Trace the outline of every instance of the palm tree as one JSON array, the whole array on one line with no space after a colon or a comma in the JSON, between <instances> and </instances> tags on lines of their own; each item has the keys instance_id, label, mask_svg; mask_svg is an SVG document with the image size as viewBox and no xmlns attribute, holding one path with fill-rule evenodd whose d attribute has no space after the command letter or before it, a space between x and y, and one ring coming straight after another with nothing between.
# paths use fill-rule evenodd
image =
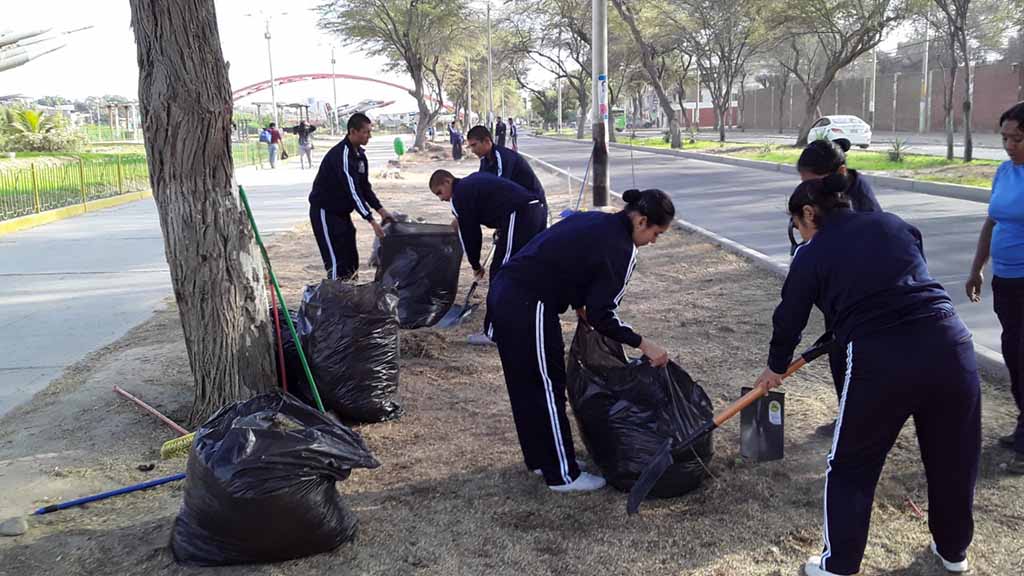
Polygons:
<instances>
[{"instance_id":1,"label":"palm tree","mask_svg":"<svg viewBox=\"0 0 1024 576\"><path fill-rule=\"evenodd\" d=\"M13 133L18 134L30 133L33 134L43 134L51 132L59 127L59 119L53 115L49 115L42 111L26 109L22 110L8 109L6 115L7 130Z\"/></svg>"}]
</instances>

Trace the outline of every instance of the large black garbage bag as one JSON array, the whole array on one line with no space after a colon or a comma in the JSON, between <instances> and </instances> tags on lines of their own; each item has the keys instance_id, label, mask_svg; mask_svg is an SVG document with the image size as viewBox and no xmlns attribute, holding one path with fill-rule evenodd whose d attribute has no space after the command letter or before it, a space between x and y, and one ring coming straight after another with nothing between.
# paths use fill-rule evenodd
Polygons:
<instances>
[{"instance_id":1,"label":"large black garbage bag","mask_svg":"<svg viewBox=\"0 0 1024 576\"><path fill-rule=\"evenodd\" d=\"M346 506L335 484L349 477L351 469L379 467L360 435L284 393L273 392L223 408L197 431L188 463L183 505L173 527L171 545L175 559L182 563L209 566L283 561L329 551L354 537L358 519Z\"/></svg>"},{"instance_id":2,"label":"large black garbage bag","mask_svg":"<svg viewBox=\"0 0 1024 576\"><path fill-rule=\"evenodd\" d=\"M620 344L581 324L577 328L571 347L567 369L569 398L587 449L602 471L609 484L622 491L629 491L658 451L668 441L679 444L713 417L711 402L705 392L683 369L673 362L662 368L654 368L645 360L628 360ZM659 499L678 496L699 487L706 473L705 466L713 456L712 437L707 433L691 447L672 454L674 462L655 485L649 495Z\"/></svg>"},{"instance_id":3,"label":"large black garbage bag","mask_svg":"<svg viewBox=\"0 0 1024 576\"><path fill-rule=\"evenodd\" d=\"M339 280L324 280L319 285L307 286L299 312L299 332L302 345L323 403L347 421L378 422L398 417L402 411L397 401L399 382L399 327L396 311L398 300L395 294L377 282L355 285ZM310 402L308 384L295 386L295 393Z\"/></svg>"},{"instance_id":4,"label":"large black garbage bag","mask_svg":"<svg viewBox=\"0 0 1024 576\"><path fill-rule=\"evenodd\" d=\"M385 226L385 236L382 240L376 279L395 290L399 296L398 317L402 328L417 328L431 326L437 323L453 304L457 293L459 272L463 252L457 232L450 225L394 222Z\"/></svg>"}]
</instances>

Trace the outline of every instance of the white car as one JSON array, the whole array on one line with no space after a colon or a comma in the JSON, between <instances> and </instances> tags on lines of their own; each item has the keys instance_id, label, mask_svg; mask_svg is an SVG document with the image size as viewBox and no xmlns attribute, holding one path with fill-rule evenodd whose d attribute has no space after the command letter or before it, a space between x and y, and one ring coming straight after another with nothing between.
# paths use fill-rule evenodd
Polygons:
<instances>
[{"instance_id":1,"label":"white car","mask_svg":"<svg viewBox=\"0 0 1024 576\"><path fill-rule=\"evenodd\" d=\"M845 150L849 150L853 145L865 149L870 146L872 134L871 126L856 116L840 115L822 117L813 124L809 133L808 140L812 141L820 139L826 139L838 144Z\"/></svg>"}]
</instances>

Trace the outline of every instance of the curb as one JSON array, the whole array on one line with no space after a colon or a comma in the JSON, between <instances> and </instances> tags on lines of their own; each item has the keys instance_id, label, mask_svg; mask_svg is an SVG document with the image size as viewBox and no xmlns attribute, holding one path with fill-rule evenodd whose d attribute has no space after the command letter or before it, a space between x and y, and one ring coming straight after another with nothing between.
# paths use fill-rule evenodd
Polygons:
<instances>
[{"instance_id":1,"label":"curb","mask_svg":"<svg viewBox=\"0 0 1024 576\"><path fill-rule=\"evenodd\" d=\"M60 220L69 218L93 211L119 206L127 203L152 197L152 192L147 190L142 192L132 192L108 198L90 201L83 204L78 204L11 219L0 222L0 236L39 226Z\"/></svg>"},{"instance_id":2,"label":"curb","mask_svg":"<svg viewBox=\"0 0 1024 576\"><path fill-rule=\"evenodd\" d=\"M767 255L683 219L677 219L676 222L680 228L707 238L713 243L732 253L747 259L757 267L768 271L784 279L788 273L788 266L774 260ZM979 371L985 378L992 381L1009 382L1009 375L1001 353L975 342L974 347ZM524 156L537 163L547 170L580 182L583 179L570 175L568 172L530 154L519 152ZM779 164L738 159L745 162L754 162L796 170L788 166ZM609 189L610 193L621 199L621 194ZM780 167L776 171L783 171Z\"/></svg>"},{"instance_id":3,"label":"curb","mask_svg":"<svg viewBox=\"0 0 1024 576\"><path fill-rule=\"evenodd\" d=\"M983 203L988 203L991 191L987 188L942 183L863 173L870 183L874 186ZM689 151L655 148L608 142L609 147L638 151L702 161L763 170L796 174L795 166L784 164ZM566 138L538 135L532 137L561 141L573 141Z\"/></svg>"}]
</instances>

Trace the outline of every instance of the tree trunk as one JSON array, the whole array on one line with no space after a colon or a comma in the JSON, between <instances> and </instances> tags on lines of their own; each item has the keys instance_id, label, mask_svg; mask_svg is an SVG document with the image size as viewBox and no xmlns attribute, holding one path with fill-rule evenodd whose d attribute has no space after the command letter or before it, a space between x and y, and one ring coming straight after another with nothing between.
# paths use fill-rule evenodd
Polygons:
<instances>
[{"instance_id":1,"label":"tree trunk","mask_svg":"<svg viewBox=\"0 0 1024 576\"><path fill-rule=\"evenodd\" d=\"M785 116L785 107L786 97L789 87L789 81L781 83L781 89L778 101L779 106L778 117L779 123L778 130L778 134L783 134L783 128Z\"/></svg>"},{"instance_id":2,"label":"tree trunk","mask_svg":"<svg viewBox=\"0 0 1024 576\"><path fill-rule=\"evenodd\" d=\"M579 113L577 119L577 130L576 139L583 139L584 135L585 124L587 123L587 114L589 107L587 103L589 100L587 91L585 85L581 82L577 90L577 94L579 102Z\"/></svg>"},{"instance_id":3,"label":"tree trunk","mask_svg":"<svg viewBox=\"0 0 1024 576\"><path fill-rule=\"evenodd\" d=\"M728 111L728 98L725 104L717 108L717 120L719 127L720 142L723 143L726 141L726 128L725 130L726 123L725 119Z\"/></svg>"},{"instance_id":4,"label":"tree trunk","mask_svg":"<svg viewBox=\"0 0 1024 576\"><path fill-rule=\"evenodd\" d=\"M620 16L627 25L641 54L642 64L656 93L663 112L667 117L669 122L670 140L672 149L682 148L678 117L672 108L671 101L665 90L653 58L652 49L646 43L631 11L626 9L624 5L624 0L611 0Z\"/></svg>"},{"instance_id":5,"label":"tree trunk","mask_svg":"<svg viewBox=\"0 0 1024 576\"><path fill-rule=\"evenodd\" d=\"M955 122L953 104L955 90L957 71L957 65L955 60L950 68L948 80L945 86L943 106L945 117L946 141L946 158L950 161L954 160L955 156Z\"/></svg>"},{"instance_id":6,"label":"tree trunk","mask_svg":"<svg viewBox=\"0 0 1024 576\"><path fill-rule=\"evenodd\" d=\"M799 128L799 134L796 146L800 147L804 147L808 145L808 139L811 126L817 118L817 106L820 96L814 98L808 93L808 100L805 109L804 116Z\"/></svg>"},{"instance_id":7,"label":"tree trunk","mask_svg":"<svg viewBox=\"0 0 1024 576\"><path fill-rule=\"evenodd\" d=\"M964 162L971 162L973 158L972 116L972 103L973 97L971 65L969 61L965 61L965 72L964 76L965 92L965 97L962 105L963 109L964 151L963 156Z\"/></svg>"},{"instance_id":8,"label":"tree trunk","mask_svg":"<svg viewBox=\"0 0 1024 576\"><path fill-rule=\"evenodd\" d=\"M199 424L225 404L246 397L249 391L263 391L276 386L263 266L258 246L234 185L230 141L232 99L227 70L221 50L213 0L170 2L155 0L130 0L139 69L139 97L150 177L164 239L165 250L195 385L194 400L189 422Z\"/></svg>"}]
</instances>

